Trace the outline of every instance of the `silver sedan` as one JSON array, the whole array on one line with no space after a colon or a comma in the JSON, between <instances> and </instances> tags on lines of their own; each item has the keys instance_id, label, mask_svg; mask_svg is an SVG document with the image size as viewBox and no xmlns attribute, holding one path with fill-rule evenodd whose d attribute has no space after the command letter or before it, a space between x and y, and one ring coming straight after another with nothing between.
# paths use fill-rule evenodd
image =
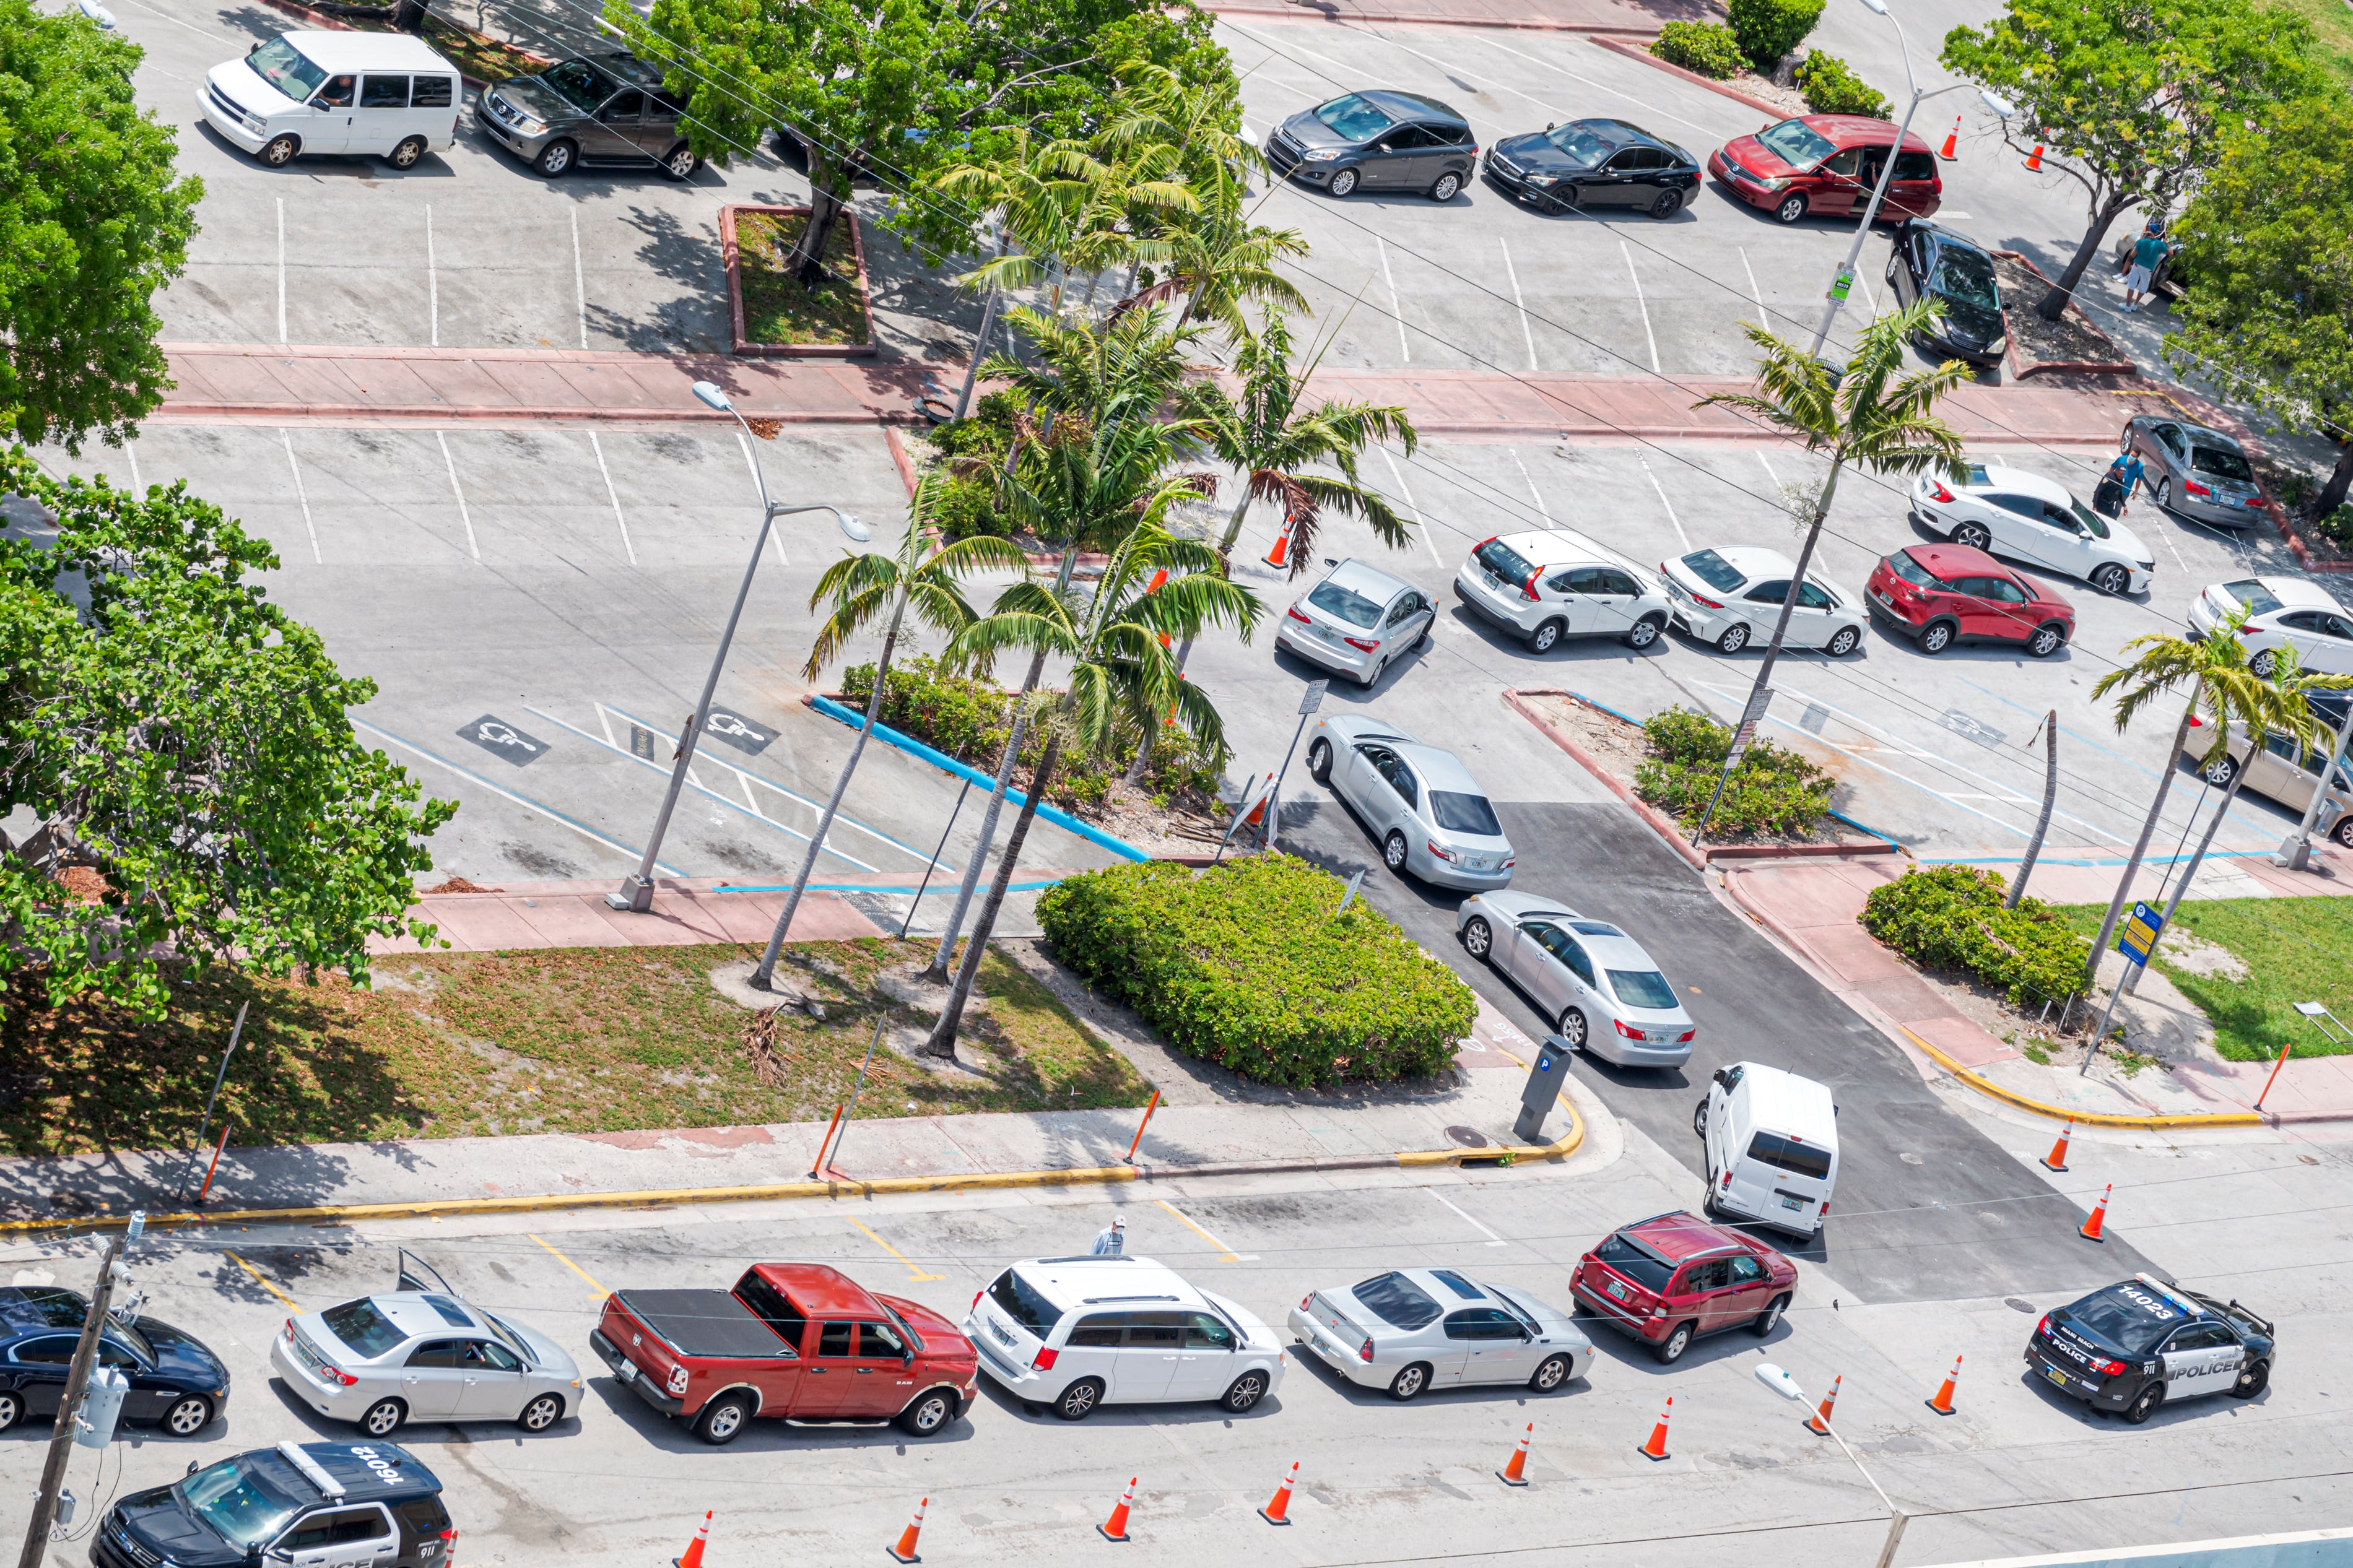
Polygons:
<instances>
[{"instance_id":1,"label":"silver sedan","mask_svg":"<svg viewBox=\"0 0 2353 1568\"><path fill-rule=\"evenodd\" d=\"M1361 686L1371 688L1394 661L1426 646L1435 617L1435 606L1427 596L1398 578L1352 558L1331 563L1326 574L1290 605L1277 626L1276 646L1313 664L1348 675Z\"/></svg>"},{"instance_id":2,"label":"silver sedan","mask_svg":"<svg viewBox=\"0 0 2353 1568\"><path fill-rule=\"evenodd\" d=\"M369 1436L385 1437L410 1421L506 1420L536 1434L553 1426L576 1406L583 1394L579 1373L570 1355L545 1335L511 1319L480 1310L450 1292L403 1290L349 1300L334 1307L290 1318L271 1344L271 1368L300 1401L328 1418L355 1422Z\"/></svg>"},{"instance_id":3,"label":"silver sedan","mask_svg":"<svg viewBox=\"0 0 2353 1568\"><path fill-rule=\"evenodd\" d=\"M1511 881L1516 856L1482 786L1451 752L1419 743L1408 731L1371 717L1341 714L1320 720L1312 730L1306 758L1310 773L1351 805L1381 846L1382 858L1390 870L1427 882L1466 891L1504 889Z\"/></svg>"},{"instance_id":4,"label":"silver sedan","mask_svg":"<svg viewBox=\"0 0 2353 1568\"><path fill-rule=\"evenodd\" d=\"M1696 1026L1671 985L1643 947L1614 924L1584 916L1567 905L1533 894L1500 891L1479 893L1458 909L1458 931L1470 955L1483 960L1514 982L1568 1045L1623 1066L1678 1068L1690 1057Z\"/></svg>"},{"instance_id":5,"label":"silver sedan","mask_svg":"<svg viewBox=\"0 0 2353 1568\"><path fill-rule=\"evenodd\" d=\"M1312 1290L1289 1314L1289 1325L1301 1346L1353 1384L1384 1390L1398 1401L1410 1400L1429 1388L1474 1384L1521 1384L1539 1393L1549 1393L1588 1372L1597 1352L1567 1313L1535 1300L1523 1290L1471 1279L1455 1269L1410 1268L1377 1275L1352 1286Z\"/></svg>"}]
</instances>

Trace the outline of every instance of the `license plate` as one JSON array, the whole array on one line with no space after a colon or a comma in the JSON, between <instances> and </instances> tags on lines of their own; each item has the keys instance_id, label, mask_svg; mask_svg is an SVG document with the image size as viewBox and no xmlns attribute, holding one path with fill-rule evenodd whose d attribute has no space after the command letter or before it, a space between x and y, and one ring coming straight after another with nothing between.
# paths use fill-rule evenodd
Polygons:
<instances>
[{"instance_id":1,"label":"license plate","mask_svg":"<svg viewBox=\"0 0 2353 1568\"><path fill-rule=\"evenodd\" d=\"M1892 606L1894 602L1891 595L1885 592L1874 590L1872 596L1883 604Z\"/></svg>"},{"instance_id":2,"label":"license plate","mask_svg":"<svg viewBox=\"0 0 2353 1568\"><path fill-rule=\"evenodd\" d=\"M1605 1289L1609 1295L1622 1302L1630 1300L1627 1287L1621 1282L1613 1280L1607 1283Z\"/></svg>"},{"instance_id":3,"label":"license plate","mask_svg":"<svg viewBox=\"0 0 2353 1568\"><path fill-rule=\"evenodd\" d=\"M2046 1366L2043 1370L2045 1377L2063 1388L2068 1386L2070 1381L2064 1373L2054 1368Z\"/></svg>"},{"instance_id":4,"label":"license plate","mask_svg":"<svg viewBox=\"0 0 2353 1568\"><path fill-rule=\"evenodd\" d=\"M992 1337L1008 1348L1015 1348L1018 1342L1012 1334L999 1324L990 1321L987 1325Z\"/></svg>"},{"instance_id":5,"label":"license plate","mask_svg":"<svg viewBox=\"0 0 2353 1568\"><path fill-rule=\"evenodd\" d=\"M1499 591L1503 584L1500 577L1493 572L1483 574L1486 585L1491 589Z\"/></svg>"},{"instance_id":6,"label":"license plate","mask_svg":"<svg viewBox=\"0 0 2353 1568\"><path fill-rule=\"evenodd\" d=\"M1797 1197L1784 1196L1782 1200L1782 1205L1785 1209L1793 1210L1801 1210L1805 1205L1805 1200Z\"/></svg>"},{"instance_id":7,"label":"license plate","mask_svg":"<svg viewBox=\"0 0 2353 1568\"><path fill-rule=\"evenodd\" d=\"M1493 869L1493 858L1488 857L1466 857L1459 858L1458 863L1465 871L1484 872Z\"/></svg>"},{"instance_id":8,"label":"license plate","mask_svg":"<svg viewBox=\"0 0 2353 1568\"><path fill-rule=\"evenodd\" d=\"M635 1363L624 1359L617 1367L616 1375L618 1381L625 1384L634 1383L639 1374L639 1370Z\"/></svg>"}]
</instances>

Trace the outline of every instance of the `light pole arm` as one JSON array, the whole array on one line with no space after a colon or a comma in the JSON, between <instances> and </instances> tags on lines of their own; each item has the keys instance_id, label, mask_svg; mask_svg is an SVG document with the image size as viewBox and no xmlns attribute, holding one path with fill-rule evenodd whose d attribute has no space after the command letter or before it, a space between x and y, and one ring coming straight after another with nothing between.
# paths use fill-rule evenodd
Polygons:
<instances>
[{"instance_id":1,"label":"light pole arm","mask_svg":"<svg viewBox=\"0 0 2353 1568\"><path fill-rule=\"evenodd\" d=\"M1912 95L1897 133L1869 198L1838 279L1850 286L1862 251L1885 198L1910 126L1920 104L1927 100L1966 88L1968 83L1958 83L1923 93L1914 84ZM1810 357L1819 358L1842 301L1841 287L1835 283L1810 349ZM1905 60L1908 82L1912 79L1907 50Z\"/></svg>"},{"instance_id":2,"label":"light pole arm","mask_svg":"<svg viewBox=\"0 0 2353 1568\"><path fill-rule=\"evenodd\" d=\"M1885 1510L1893 1516L1899 1512L1872 1475L1862 1465L1860 1459L1843 1439L1826 1420L1821 1425L1872 1488Z\"/></svg>"}]
</instances>

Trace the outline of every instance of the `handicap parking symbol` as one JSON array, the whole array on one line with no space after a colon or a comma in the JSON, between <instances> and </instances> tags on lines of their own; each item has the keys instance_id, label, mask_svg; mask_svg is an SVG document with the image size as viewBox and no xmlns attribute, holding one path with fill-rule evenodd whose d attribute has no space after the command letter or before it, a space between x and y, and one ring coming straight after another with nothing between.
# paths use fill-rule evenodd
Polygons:
<instances>
[{"instance_id":1,"label":"handicap parking symbol","mask_svg":"<svg viewBox=\"0 0 2353 1568\"><path fill-rule=\"evenodd\" d=\"M486 714L457 730L457 733L462 738L517 766L527 766L547 752L546 744L492 714Z\"/></svg>"},{"instance_id":2,"label":"handicap parking symbol","mask_svg":"<svg viewBox=\"0 0 2353 1568\"><path fill-rule=\"evenodd\" d=\"M715 707L710 710L705 726L705 734L751 755L759 755L776 738L776 732L755 724L738 714Z\"/></svg>"}]
</instances>

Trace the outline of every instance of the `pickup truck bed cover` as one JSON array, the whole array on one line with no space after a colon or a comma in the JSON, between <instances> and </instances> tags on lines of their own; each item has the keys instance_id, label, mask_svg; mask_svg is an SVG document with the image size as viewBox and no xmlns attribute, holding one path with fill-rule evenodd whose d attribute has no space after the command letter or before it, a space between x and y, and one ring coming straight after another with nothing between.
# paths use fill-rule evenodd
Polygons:
<instances>
[{"instance_id":1,"label":"pickup truck bed cover","mask_svg":"<svg viewBox=\"0 0 2353 1568\"><path fill-rule=\"evenodd\" d=\"M712 1289L654 1289L617 1291L618 1302L685 1356L718 1359L794 1359L796 1352L730 1292Z\"/></svg>"}]
</instances>

